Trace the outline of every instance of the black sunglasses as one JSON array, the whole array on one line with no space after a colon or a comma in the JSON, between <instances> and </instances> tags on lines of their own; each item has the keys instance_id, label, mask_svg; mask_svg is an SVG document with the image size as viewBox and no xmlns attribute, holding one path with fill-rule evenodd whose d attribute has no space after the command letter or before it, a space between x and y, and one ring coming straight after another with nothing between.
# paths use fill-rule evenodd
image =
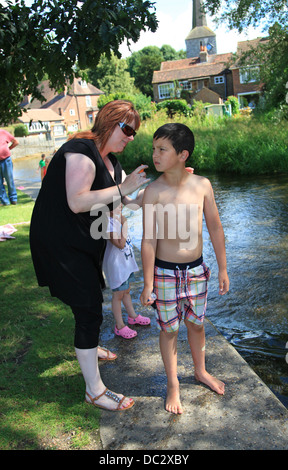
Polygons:
<instances>
[{"instance_id":1,"label":"black sunglasses","mask_svg":"<svg viewBox=\"0 0 288 470\"><path fill-rule=\"evenodd\" d=\"M121 129L125 135L129 137L133 135L134 138L136 134L136 132L132 127L125 123L121 122L119 123L118 123Z\"/></svg>"}]
</instances>

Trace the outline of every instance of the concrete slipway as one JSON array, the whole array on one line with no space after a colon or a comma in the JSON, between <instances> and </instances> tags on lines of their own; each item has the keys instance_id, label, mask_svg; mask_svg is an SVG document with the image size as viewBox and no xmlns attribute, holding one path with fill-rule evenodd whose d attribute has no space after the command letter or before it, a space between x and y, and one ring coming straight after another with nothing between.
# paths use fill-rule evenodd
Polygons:
<instances>
[{"instance_id":1,"label":"concrete slipway","mask_svg":"<svg viewBox=\"0 0 288 470\"><path fill-rule=\"evenodd\" d=\"M116 353L118 357L116 361L99 363L103 382L112 390L133 397L136 405L127 411L115 412L101 411L100 434L103 451L127 451L131 450L177 452L193 450L288 450L288 411L239 354L207 319L205 323L206 335L206 366L208 371L226 383L225 396L219 396L193 378L193 365L186 337L186 330L183 324L180 329L178 343L178 369L181 391L181 398L184 411L183 415L171 415L165 411L166 379L159 350L158 336L153 309L144 309L139 302L142 285L140 271L134 284L132 295L136 311L151 317L151 326L146 327L134 326L139 335L134 340L125 340L114 335L113 330L113 321L110 304L111 295L109 290L105 291L103 308L104 318L101 336L101 344ZM23 191L30 195L33 199L37 196L40 184L29 185L18 181L16 186L24 186ZM141 267L139 251L136 255Z\"/></svg>"}]
</instances>

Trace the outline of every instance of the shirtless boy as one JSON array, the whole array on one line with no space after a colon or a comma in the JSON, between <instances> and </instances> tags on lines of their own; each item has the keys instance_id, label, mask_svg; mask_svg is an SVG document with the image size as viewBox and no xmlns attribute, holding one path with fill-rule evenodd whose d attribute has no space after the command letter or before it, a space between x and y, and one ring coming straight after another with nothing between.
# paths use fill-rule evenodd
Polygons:
<instances>
[{"instance_id":1,"label":"shirtless boy","mask_svg":"<svg viewBox=\"0 0 288 470\"><path fill-rule=\"evenodd\" d=\"M225 386L223 382L212 376L205 370L205 344L204 319L207 297L207 285L211 272L202 259L202 220L204 215L218 264L219 294L224 295L229 291L229 280L227 272L224 234L215 201L212 187L208 179L186 171L185 163L194 150L194 137L192 132L186 125L171 122L160 127L153 136L153 161L156 168L162 174L158 179L147 186L143 199L143 220L142 259L144 278L144 288L141 294L141 303L145 306L152 305L151 292L156 293L157 321L160 331L160 349L167 377L167 387L166 410L172 413L181 414L183 410L180 399L179 382L177 376L177 338L180 322L183 314L195 370L195 378L208 386L218 394L223 395Z\"/></svg>"}]
</instances>

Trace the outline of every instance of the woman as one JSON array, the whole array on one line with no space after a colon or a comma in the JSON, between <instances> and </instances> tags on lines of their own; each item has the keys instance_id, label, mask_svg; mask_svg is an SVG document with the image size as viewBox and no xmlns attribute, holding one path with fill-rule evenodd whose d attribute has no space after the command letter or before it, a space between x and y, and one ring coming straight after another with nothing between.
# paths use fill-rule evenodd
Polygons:
<instances>
[{"instance_id":1,"label":"woman","mask_svg":"<svg viewBox=\"0 0 288 470\"><path fill-rule=\"evenodd\" d=\"M77 133L57 151L50 164L35 204L31 222L30 235L31 253L39 286L49 286L51 294L70 306L75 318L75 337L74 342L76 354L86 383L86 401L102 408L113 410L128 409L134 404L133 400L114 393L107 390L101 379L98 366L98 351L101 356L106 354L105 350L97 348L102 317L102 288L104 283L102 275L101 262L106 242L101 236L99 224L99 237L95 232L95 217L90 212L92 207L96 205L111 210L113 201L128 203L131 199L126 197L148 181L142 170L148 166L142 165L126 177L119 162L111 152L121 152L134 137L140 125L140 119L131 102L118 100L106 104L98 113L91 131ZM142 198L141 194L136 197L138 205Z\"/></svg>"}]
</instances>

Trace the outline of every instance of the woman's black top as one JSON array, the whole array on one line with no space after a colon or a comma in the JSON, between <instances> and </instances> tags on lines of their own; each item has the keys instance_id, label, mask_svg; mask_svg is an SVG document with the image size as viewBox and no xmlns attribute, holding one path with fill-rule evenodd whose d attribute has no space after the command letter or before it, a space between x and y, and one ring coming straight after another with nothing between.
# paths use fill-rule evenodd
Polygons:
<instances>
[{"instance_id":1,"label":"woman's black top","mask_svg":"<svg viewBox=\"0 0 288 470\"><path fill-rule=\"evenodd\" d=\"M33 211L30 229L30 243L32 258L39 286L48 286L52 295L71 306L94 307L103 301L102 289L105 284L102 273L101 263L106 243L103 238L96 239L91 236L90 231L91 223L97 218L88 212L75 214L68 206L66 191L65 177L66 161L64 154L69 152L84 154L92 160L96 167L96 176L90 190L100 190L121 183L122 177L122 168L115 156L110 153L109 157L114 167L114 181L111 176L93 141L86 139L72 139L64 144L53 157L43 180Z\"/></svg>"}]
</instances>

